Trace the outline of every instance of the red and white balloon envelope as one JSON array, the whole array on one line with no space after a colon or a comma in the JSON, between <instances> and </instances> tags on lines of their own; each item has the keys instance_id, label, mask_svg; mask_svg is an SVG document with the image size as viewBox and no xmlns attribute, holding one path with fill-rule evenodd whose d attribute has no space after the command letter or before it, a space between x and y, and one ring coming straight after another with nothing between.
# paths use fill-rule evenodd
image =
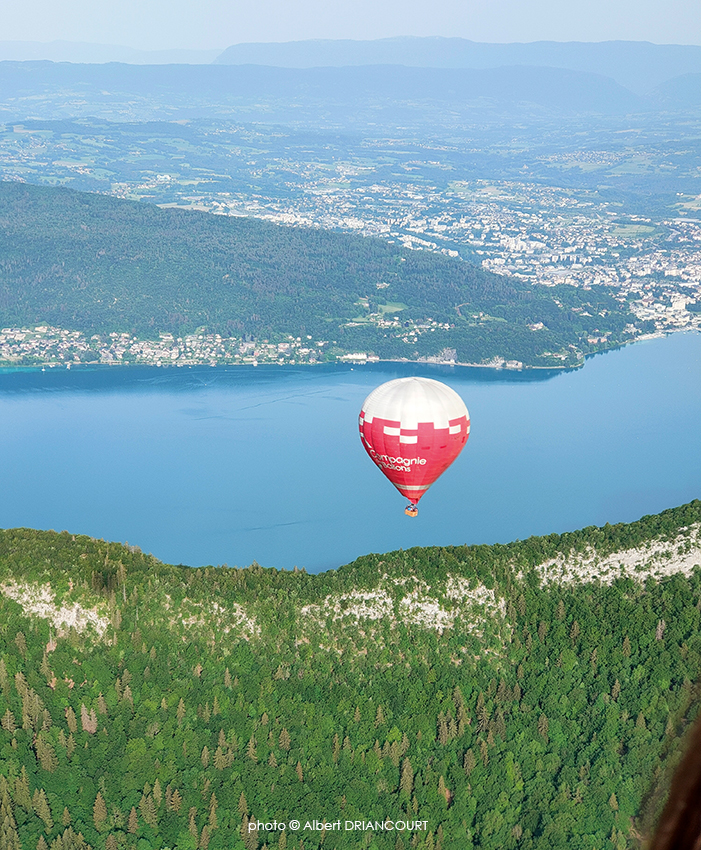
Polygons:
<instances>
[{"instance_id":1,"label":"red and white balloon envelope","mask_svg":"<svg viewBox=\"0 0 701 850\"><path fill-rule=\"evenodd\" d=\"M362 442L370 457L388 479L410 503L405 512L410 516L417 516L417 503L428 489L458 456L467 441L470 431L469 413L461 397L452 389L439 381L418 377L408 377L390 381L376 388L364 401L359 418L359 429Z\"/></svg>"}]
</instances>

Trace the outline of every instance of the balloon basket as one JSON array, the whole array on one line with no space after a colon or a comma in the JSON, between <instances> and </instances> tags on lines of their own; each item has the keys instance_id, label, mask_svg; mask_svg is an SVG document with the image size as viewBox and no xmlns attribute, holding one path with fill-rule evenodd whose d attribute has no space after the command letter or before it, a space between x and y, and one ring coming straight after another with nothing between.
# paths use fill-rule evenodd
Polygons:
<instances>
[{"instance_id":1,"label":"balloon basket","mask_svg":"<svg viewBox=\"0 0 701 850\"><path fill-rule=\"evenodd\" d=\"M405 514L410 517L414 517L415 518L418 514L418 508L414 505L410 505L405 508Z\"/></svg>"}]
</instances>

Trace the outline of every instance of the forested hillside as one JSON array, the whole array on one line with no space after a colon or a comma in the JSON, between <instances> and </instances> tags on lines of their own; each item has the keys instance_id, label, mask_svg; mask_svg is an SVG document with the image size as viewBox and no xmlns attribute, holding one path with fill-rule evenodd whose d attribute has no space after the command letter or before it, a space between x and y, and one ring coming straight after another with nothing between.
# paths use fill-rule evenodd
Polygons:
<instances>
[{"instance_id":1,"label":"forested hillside","mask_svg":"<svg viewBox=\"0 0 701 850\"><path fill-rule=\"evenodd\" d=\"M533 539L508 545L418 549L365 557L334 572L315 576L260 568L193 568L166 565L132 547L64 533L13 530L0 532L0 847L27 850L109 850L275 848L443 848L635 848L654 822L684 731L697 712L701 666L701 501L638 522ZM426 822L426 828L400 833L379 828L386 821ZM248 831L257 821L289 824L282 833ZM341 831L304 829L308 820L341 822ZM345 821L372 821L371 829L344 831Z\"/></svg>"},{"instance_id":2,"label":"forested hillside","mask_svg":"<svg viewBox=\"0 0 701 850\"><path fill-rule=\"evenodd\" d=\"M466 262L432 253L406 250L379 240L317 230L275 226L261 221L157 207L103 196L15 183L0 183L0 326L31 327L42 324L87 334L132 333L144 338L157 338L159 333L187 334L198 330L230 337L281 339L287 335L329 342L328 352L371 351L382 357L417 359L453 349L460 362L485 362L499 356L531 365L577 365L584 354L632 339L643 328L604 285L587 292L568 286L546 288L489 273Z\"/></svg>"}]
</instances>

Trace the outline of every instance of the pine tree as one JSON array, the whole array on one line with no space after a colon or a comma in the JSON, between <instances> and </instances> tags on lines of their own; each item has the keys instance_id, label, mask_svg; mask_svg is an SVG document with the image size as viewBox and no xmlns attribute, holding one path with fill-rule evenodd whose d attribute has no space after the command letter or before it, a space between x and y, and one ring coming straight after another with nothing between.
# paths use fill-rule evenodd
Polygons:
<instances>
[{"instance_id":1,"label":"pine tree","mask_svg":"<svg viewBox=\"0 0 701 850\"><path fill-rule=\"evenodd\" d=\"M472 749L471 748L466 751L464 756L463 763L463 768L467 776L469 776L474 768L476 764L476 760Z\"/></svg>"},{"instance_id":2,"label":"pine tree","mask_svg":"<svg viewBox=\"0 0 701 850\"><path fill-rule=\"evenodd\" d=\"M181 724L185 716L186 710L184 701L181 696L178 704L176 714L177 720L179 725Z\"/></svg>"},{"instance_id":3,"label":"pine tree","mask_svg":"<svg viewBox=\"0 0 701 850\"><path fill-rule=\"evenodd\" d=\"M257 742L254 734L252 733L248 743L246 752L247 756L251 761L256 762L258 761L257 748Z\"/></svg>"},{"instance_id":4,"label":"pine tree","mask_svg":"<svg viewBox=\"0 0 701 850\"><path fill-rule=\"evenodd\" d=\"M22 631L18 631L15 637L15 642L20 653L22 657L26 657L27 653L27 647L25 635Z\"/></svg>"},{"instance_id":5,"label":"pine tree","mask_svg":"<svg viewBox=\"0 0 701 850\"><path fill-rule=\"evenodd\" d=\"M202 830L199 842L199 847L202 850L208 850L210 839L210 831L208 825L205 825Z\"/></svg>"},{"instance_id":6,"label":"pine tree","mask_svg":"<svg viewBox=\"0 0 701 850\"><path fill-rule=\"evenodd\" d=\"M218 746L216 750L213 759L213 763L216 770L222 771L226 766L227 762L226 757L223 750L221 746Z\"/></svg>"},{"instance_id":7,"label":"pine tree","mask_svg":"<svg viewBox=\"0 0 701 850\"><path fill-rule=\"evenodd\" d=\"M135 807L132 807L129 815L128 822L128 832L131 834L137 834L139 827L138 818L137 813Z\"/></svg>"},{"instance_id":8,"label":"pine tree","mask_svg":"<svg viewBox=\"0 0 701 850\"><path fill-rule=\"evenodd\" d=\"M62 824L65 828L71 824L71 816L69 811L67 807L65 807L62 816Z\"/></svg>"},{"instance_id":9,"label":"pine tree","mask_svg":"<svg viewBox=\"0 0 701 850\"><path fill-rule=\"evenodd\" d=\"M445 799L447 804L450 805L452 797L450 790L446 787L445 780L442 774L439 779L438 788L438 793Z\"/></svg>"},{"instance_id":10,"label":"pine tree","mask_svg":"<svg viewBox=\"0 0 701 850\"><path fill-rule=\"evenodd\" d=\"M408 797L410 798L413 790L414 776L414 772L410 760L405 758L402 765L400 784L400 791Z\"/></svg>"},{"instance_id":11,"label":"pine tree","mask_svg":"<svg viewBox=\"0 0 701 850\"><path fill-rule=\"evenodd\" d=\"M209 815L208 824L210 832L217 829L217 811L218 803L217 798L215 793L212 793L210 800L209 809Z\"/></svg>"},{"instance_id":12,"label":"pine tree","mask_svg":"<svg viewBox=\"0 0 701 850\"><path fill-rule=\"evenodd\" d=\"M156 806L159 808L162 800L162 790L160 782L158 778L156 778L153 789L153 798Z\"/></svg>"},{"instance_id":13,"label":"pine tree","mask_svg":"<svg viewBox=\"0 0 701 850\"><path fill-rule=\"evenodd\" d=\"M241 835L245 849L248 850L257 850L258 846L258 841L257 830L248 830L249 820L245 815L241 827ZM255 819L251 818L251 822Z\"/></svg>"},{"instance_id":14,"label":"pine tree","mask_svg":"<svg viewBox=\"0 0 701 850\"><path fill-rule=\"evenodd\" d=\"M46 831L49 832L53 829L54 824L46 795L43 788L35 790L32 801L33 807L38 817L44 822Z\"/></svg>"},{"instance_id":15,"label":"pine tree","mask_svg":"<svg viewBox=\"0 0 701 850\"><path fill-rule=\"evenodd\" d=\"M9 790L9 784L4 776L0 775L0 850L21 850L20 842L13 810L13 806Z\"/></svg>"},{"instance_id":16,"label":"pine tree","mask_svg":"<svg viewBox=\"0 0 701 850\"><path fill-rule=\"evenodd\" d=\"M201 760L202 766L206 769L209 765L210 761L210 757L208 747L205 745L202 750L201 755Z\"/></svg>"},{"instance_id":17,"label":"pine tree","mask_svg":"<svg viewBox=\"0 0 701 850\"><path fill-rule=\"evenodd\" d=\"M139 805L140 812L145 823L153 829L155 829L157 825L157 820L156 807L152 795L149 793L143 793Z\"/></svg>"},{"instance_id":18,"label":"pine tree","mask_svg":"<svg viewBox=\"0 0 701 850\"><path fill-rule=\"evenodd\" d=\"M239 814L242 818L247 815L249 811L247 801L244 792L242 791L239 799L238 806L238 810Z\"/></svg>"},{"instance_id":19,"label":"pine tree","mask_svg":"<svg viewBox=\"0 0 701 850\"><path fill-rule=\"evenodd\" d=\"M195 807L191 807L189 810L188 819L188 830L190 834L195 840L196 847L198 842L199 837L199 833L196 821L196 817L197 811Z\"/></svg>"},{"instance_id":20,"label":"pine tree","mask_svg":"<svg viewBox=\"0 0 701 850\"><path fill-rule=\"evenodd\" d=\"M73 707L68 706L65 711L66 720L68 728L70 733L77 733L77 721L75 713L72 708Z\"/></svg>"},{"instance_id":21,"label":"pine tree","mask_svg":"<svg viewBox=\"0 0 701 850\"><path fill-rule=\"evenodd\" d=\"M14 789L14 802L19 805L29 813L32 809L32 802L27 772L24 764L21 769L20 774L15 780Z\"/></svg>"},{"instance_id":22,"label":"pine tree","mask_svg":"<svg viewBox=\"0 0 701 850\"><path fill-rule=\"evenodd\" d=\"M93 819L96 830L99 832L104 828L107 818L107 810L105 802L101 792L97 793L93 808Z\"/></svg>"},{"instance_id":23,"label":"pine tree","mask_svg":"<svg viewBox=\"0 0 701 850\"><path fill-rule=\"evenodd\" d=\"M177 789L173 789L171 796L171 803L170 808L173 812L177 814L180 810L182 805L182 797Z\"/></svg>"},{"instance_id":24,"label":"pine tree","mask_svg":"<svg viewBox=\"0 0 701 850\"><path fill-rule=\"evenodd\" d=\"M298 761L295 769L297 775L300 782L303 782L304 778L302 766L300 761Z\"/></svg>"},{"instance_id":25,"label":"pine tree","mask_svg":"<svg viewBox=\"0 0 701 850\"><path fill-rule=\"evenodd\" d=\"M4 659L0 657L0 691L2 691L3 695L7 698L9 694L9 689L10 683L6 665Z\"/></svg>"},{"instance_id":26,"label":"pine tree","mask_svg":"<svg viewBox=\"0 0 701 850\"><path fill-rule=\"evenodd\" d=\"M287 752L290 748L291 744L291 740L288 732L286 728L283 728L280 734L279 739L279 745L281 749Z\"/></svg>"},{"instance_id":27,"label":"pine tree","mask_svg":"<svg viewBox=\"0 0 701 850\"><path fill-rule=\"evenodd\" d=\"M35 748L36 756L43 769L49 772L54 772L58 766L58 761L52 744L45 736L43 732L40 732L36 739Z\"/></svg>"},{"instance_id":28,"label":"pine tree","mask_svg":"<svg viewBox=\"0 0 701 850\"><path fill-rule=\"evenodd\" d=\"M8 707L0 722L0 723L5 731L11 734L13 734L16 729L16 723L14 715Z\"/></svg>"}]
</instances>

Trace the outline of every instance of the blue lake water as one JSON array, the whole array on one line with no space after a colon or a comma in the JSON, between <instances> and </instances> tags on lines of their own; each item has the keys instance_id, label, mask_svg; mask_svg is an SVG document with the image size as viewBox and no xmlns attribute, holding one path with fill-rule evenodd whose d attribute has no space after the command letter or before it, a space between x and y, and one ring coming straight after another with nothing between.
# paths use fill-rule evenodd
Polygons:
<instances>
[{"instance_id":1,"label":"blue lake water","mask_svg":"<svg viewBox=\"0 0 701 850\"><path fill-rule=\"evenodd\" d=\"M435 544L492 543L609 522L630 521L701 496L701 334L690 333L644 342L590 359L582 370L564 373L509 373L490 370L386 364L357 367L50 370L0 373L0 526L50 528L135 544L169 563L246 565L256 560L263 565L317 571L341 565L364 553ZM405 501L373 465L360 445L356 417L364 399L377 384L410 373L444 380L464 398L472 418L472 434L462 455L422 500L417 520L403 516Z\"/></svg>"}]
</instances>

